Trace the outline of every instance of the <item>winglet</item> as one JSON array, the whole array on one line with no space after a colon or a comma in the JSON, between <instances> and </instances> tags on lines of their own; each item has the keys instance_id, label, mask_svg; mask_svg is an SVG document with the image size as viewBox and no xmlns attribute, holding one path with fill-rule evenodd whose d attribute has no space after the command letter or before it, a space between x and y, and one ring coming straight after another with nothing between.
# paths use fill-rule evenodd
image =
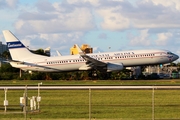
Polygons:
<instances>
[{"instance_id":1,"label":"winglet","mask_svg":"<svg viewBox=\"0 0 180 120\"><path fill-rule=\"evenodd\" d=\"M84 55L84 53L83 52L77 44L75 44L76 48L77 48L78 52L80 55Z\"/></svg>"},{"instance_id":2,"label":"winglet","mask_svg":"<svg viewBox=\"0 0 180 120\"><path fill-rule=\"evenodd\" d=\"M62 55L57 49L56 52L58 56L62 56Z\"/></svg>"}]
</instances>

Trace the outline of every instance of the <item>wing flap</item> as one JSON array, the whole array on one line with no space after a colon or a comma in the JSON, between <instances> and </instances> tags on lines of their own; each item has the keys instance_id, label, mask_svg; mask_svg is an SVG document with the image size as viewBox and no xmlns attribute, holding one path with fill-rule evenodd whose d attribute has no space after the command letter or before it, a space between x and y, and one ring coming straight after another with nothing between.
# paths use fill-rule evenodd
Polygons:
<instances>
[{"instance_id":1,"label":"wing flap","mask_svg":"<svg viewBox=\"0 0 180 120\"><path fill-rule=\"evenodd\" d=\"M99 66L103 67L107 65L105 62L100 61L85 54L81 54L83 53L79 54L81 55L81 57L87 61L87 64L91 64L95 66Z\"/></svg>"},{"instance_id":2,"label":"wing flap","mask_svg":"<svg viewBox=\"0 0 180 120\"><path fill-rule=\"evenodd\" d=\"M89 70L93 68L89 65L84 65L80 67L79 70Z\"/></svg>"}]
</instances>

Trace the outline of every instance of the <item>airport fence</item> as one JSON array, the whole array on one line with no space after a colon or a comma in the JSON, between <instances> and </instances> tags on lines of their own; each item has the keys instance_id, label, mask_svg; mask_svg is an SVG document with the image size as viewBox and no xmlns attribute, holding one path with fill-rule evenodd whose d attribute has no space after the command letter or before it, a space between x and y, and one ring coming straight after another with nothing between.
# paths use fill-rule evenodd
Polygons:
<instances>
[{"instance_id":1,"label":"airport fence","mask_svg":"<svg viewBox=\"0 0 180 120\"><path fill-rule=\"evenodd\" d=\"M144 120L167 119L180 119L180 113L179 115L180 107L180 86L84 86L68 86L70 87L47 88L39 87L41 88L40 95L42 99L40 103L40 112L35 112L31 111L30 106L30 100L27 104L27 118L42 119L77 119L92 120L96 119L119 120L127 120L131 119L136 120ZM8 88L6 99L8 100L7 112L4 112L5 106L3 105L4 97L4 92L5 91L1 90L0 95L0 101L2 101L2 105L0 105L0 111L2 114L0 118L23 118L25 114L21 112L20 115L14 114L21 111L20 101L20 97L23 96L24 90L20 89L13 90ZM38 88L34 88L32 89L27 89L27 95L29 99L32 96L37 96ZM13 114L7 114L11 112Z\"/></svg>"},{"instance_id":2,"label":"airport fence","mask_svg":"<svg viewBox=\"0 0 180 120\"><path fill-rule=\"evenodd\" d=\"M129 87L120 89L116 89L112 87L112 89L93 89L89 88L89 90L78 94L84 94L82 98L82 95L79 102L75 96L80 97L80 96L76 94L78 92L76 91L72 92L71 90L69 94L70 95L72 95L74 99L70 98L71 102L70 101L68 102L72 104L60 106L62 110L68 107L70 108L74 108L76 112L74 113L77 114L81 114L82 116L83 112L86 117L83 118L87 118L87 113L89 115L89 119L142 119L153 119L151 120L158 119L180 119L179 111L180 109L180 98L179 91L178 89L171 86L165 86L165 88L162 86L158 87L150 86L153 87L149 89L147 85L144 89L142 86L138 88L138 86L134 86L136 87ZM62 96L67 96L63 94L62 94ZM75 103L72 101L76 101L76 102ZM81 103L83 103L84 100L84 104ZM73 111L72 114L74 114ZM89 107L88 109L86 108Z\"/></svg>"}]
</instances>

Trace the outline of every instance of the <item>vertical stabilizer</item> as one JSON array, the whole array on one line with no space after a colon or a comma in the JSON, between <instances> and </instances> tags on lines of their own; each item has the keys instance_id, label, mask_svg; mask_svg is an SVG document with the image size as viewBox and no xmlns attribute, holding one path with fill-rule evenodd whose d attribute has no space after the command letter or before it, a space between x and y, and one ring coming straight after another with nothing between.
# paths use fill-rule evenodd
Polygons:
<instances>
[{"instance_id":1,"label":"vertical stabilizer","mask_svg":"<svg viewBox=\"0 0 180 120\"><path fill-rule=\"evenodd\" d=\"M10 53L11 54L12 60L23 61L21 60L29 58L35 56L36 56L36 55L30 52L23 44L22 42L21 44L21 40L20 42L17 37L12 33L10 33L12 32L8 30L4 30L3 33L4 36Z\"/></svg>"}]
</instances>

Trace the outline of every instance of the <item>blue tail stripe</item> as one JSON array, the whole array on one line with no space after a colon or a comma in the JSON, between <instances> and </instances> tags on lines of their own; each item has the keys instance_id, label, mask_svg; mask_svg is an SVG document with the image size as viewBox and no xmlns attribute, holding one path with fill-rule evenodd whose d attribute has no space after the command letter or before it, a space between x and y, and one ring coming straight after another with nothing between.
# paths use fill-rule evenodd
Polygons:
<instances>
[{"instance_id":1,"label":"blue tail stripe","mask_svg":"<svg viewBox=\"0 0 180 120\"><path fill-rule=\"evenodd\" d=\"M15 41L17 42L7 42L7 45L9 49L14 48L24 48L25 46L19 41Z\"/></svg>"}]
</instances>

